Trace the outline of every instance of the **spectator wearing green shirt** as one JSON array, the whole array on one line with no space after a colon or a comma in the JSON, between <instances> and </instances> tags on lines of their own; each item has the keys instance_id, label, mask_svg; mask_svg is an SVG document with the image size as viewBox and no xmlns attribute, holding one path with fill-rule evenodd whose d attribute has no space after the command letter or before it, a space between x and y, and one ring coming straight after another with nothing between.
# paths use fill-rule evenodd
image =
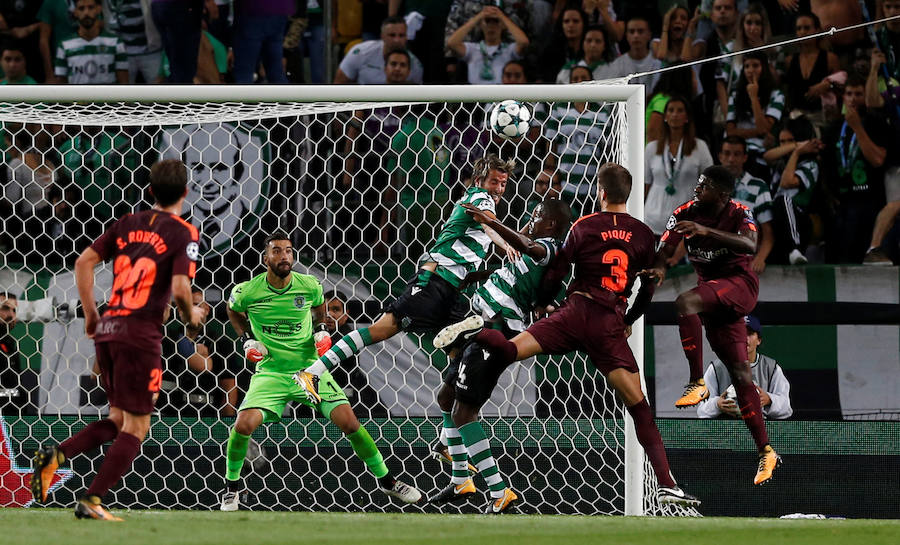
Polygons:
<instances>
[{"instance_id":1,"label":"spectator wearing green shirt","mask_svg":"<svg viewBox=\"0 0 900 545\"><path fill-rule=\"evenodd\" d=\"M25 56L22 47L12 41L0 47L0 67L3 70L4 76L0 81L0 85L17 84L36 84L37 82L27 74L27 70Z\"/></svg>"}]
</instances>

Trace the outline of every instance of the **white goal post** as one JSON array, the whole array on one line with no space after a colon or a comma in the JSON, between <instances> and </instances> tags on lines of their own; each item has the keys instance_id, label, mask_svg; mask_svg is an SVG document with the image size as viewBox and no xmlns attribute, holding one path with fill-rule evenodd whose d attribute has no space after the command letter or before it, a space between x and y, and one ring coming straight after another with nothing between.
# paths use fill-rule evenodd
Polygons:
<instances>
[{"instance_id":1,"label":"white goal post","mask_svg":"<svg viewBox=\"0 0 900 545\"><path fill-rule=\"evenodd\" d=\"M341 217L364 209L375 179L363 187L358 202L333 190L348 177L369 175L367 157L379 154L375 169L396 172L406 150L418 161L422 152L411 135L402 149L378 149L375 142L361 152L347 135L355 112L364 137L372 111L432 104L428 114L417 113L413 134L424 117L434 117L429 126L445 137L455 130L460 136L440 170L441 179L452 190L465 161L466 131L476 134L473 150L499 149L531 155L516 158L533 169L514 182L530 187L534 166L543 160L529 147L483 141L482 105L512 98L531 105L588 102L609 107L610 115L602 137L614 143L614 150L595 161L615 160L630 170L634 181L628 208L633 217L643 218L644 168L644 86L594 83L576 85L408 86L0 86L0 115L8 145L32 173L8 169L22 187L17 200L5 194L15 216L43 166L50 179L76 191L80 209L62 188L55 198L71 208L65 221L49 213L33 225L48 230L81 225L77 235L91 235L91 222L102 224L127 201L126 211L139 205L143 171L158 158L196 153L198 170L211 171L232 159L241 166L228 165L235 193L193 180L194 209L206 207L201 229L214 227L205 249L214 268L228 268L224 253L251 250L264 237L244 229L286 228L304 258L297 268L322 277L324 286L348 292L359 315L368 315L376 302L393 296L417 256L397 252L398 244L423 231L416 225L396 229L388 256L376 256L369 237L383 227L372 213L355 233ZM433 392L435 368L426 373L415 367L432 358L430 341L403 339L381 349L367 349L358 362L388 413L367 419L383 433L375 437L387 458L394 458L415 479L446 479L445 468L417 462L435 436L427 419L434 416ZM91 345L77 333L82 321L65 312L65 317L27 324L19 347L30 346L38 355L22 354L31 368L40 370L37 417L5 410L5 425L23 451L49 438L60 440L106 410L61 387L77 388L90 367ZM684 514L684 510L661 509L654 496L655 482L626 411L618 407L600 407L611 393L582 391L578 403L593 410L573 423L556 413L551 418L563 428L573 426L566 445L589 465L590 457L579 450L604 448L608 441L583 432L612 421L609 436L624 438L621 455L608 506L558 505L535 490L537 512L645 514ZM125 478L125 486L141 491L115 495L121 507L161 506L165 500L181 508L209 508L207 498L218 492L214 484L201 484L203 495L172 488L163 459L166 453L199 453L203 461L189 463L193 478L221 474L223 462L214 445L232 421L195 413L191 418L161 414L147 443L158 444L157 455L142 465L147 473ZM3 224L0 241L10 255L0 265L0 287L25 299L52 299L57 305L73 299L73 284L66 265L81 247L38 247L41 236L26 226L16 233ZM526 431L527 439L517 443L519 428L509 430L507 447L520 454L541 452L553 436L536 413L521 408L521 399L509 399L540 372L532 361L522 376L516 376L486 412L499 423L509 417ZM286 479L283 488L307 487L312 497L331 478L355 497L348 507L336 494L309 507L319 509L385 509L356 479L362 469L318 475L312 468ZM322 455L321 437L334 437L321 421L301 418L268 427L288 426L286 433L261 428L262 459L279 457L295 437L303 437L295 456ZM233 284L261 271L255 261L246 261L226 271L207 271L209 297L221 302ZM569 406L545 376L546 391L531 384L528 400ZM643 321L636 323L629 341L643 372ZM259 508L297 508L259 491ZM586 384L606 385L581 363L572 365ZM104 301L109 285L109 270L98 271L98 301ZM500 451L497 458L503 472L526 471ZM526 188L511 197L510 209L528 206ZM331 445L328 453L353 464L345 445ZM500 217L506 224L520 226L523 217ZM427 211L416 221L438 227ZM264 471L265 463L247 465L244 471ZM344 161L351 156L357 160L352 171ZM486 426L489 437L503 427ZM138 195L129 202L123 195L129 190ZM202 428L207 444L193 435Z\"/></svg>"}]
</instances>

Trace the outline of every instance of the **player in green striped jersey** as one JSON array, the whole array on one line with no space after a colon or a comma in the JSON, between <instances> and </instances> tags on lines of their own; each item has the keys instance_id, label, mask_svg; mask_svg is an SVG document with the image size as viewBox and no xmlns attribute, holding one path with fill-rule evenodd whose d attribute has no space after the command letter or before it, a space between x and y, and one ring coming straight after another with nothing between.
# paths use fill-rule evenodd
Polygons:
<instances>
[{"instance_id":1,"label":"player in green striped jersey","mask_svg":"<svg viewBox=\"0 0 900 545\"><path fill-rule=\"evenodd\" d=\"M509 250L508 244L494 231L481 225L466 213L465 204L480 210L488 217L496 218L496 207L505 191L508 179L515 166L514 161L505 161L492 154L475 161L472 178L472 185L457 203L434 243L420 260L416 277L410 281L401 295L385 307L384 312L370 327L357 329L342 338L315 363L294 376L297 382L313 400L319 396L317 389L319 378L326 370L357 354L365 347L392 337L401 331L418 333L435 332L445 326L462 320L469 312L469 304L460 291L468 276L481 266L489 250L492 241L505 251ZM451 414L454 398L453 377L449 375L436 397L443 416L443 435L447 437L450 453L465 456L465 448L452 420ZM449 352L452 361L457 357L459 350Z\"/></svg>"},{"instance_id":2,"label":"player in green striped jersey","mask_svg":"<svg viewBox=\"0 0 900 545\"><path fill-rule=\"evenodd\" d=\"M360 424L343 392L328 372L321 375L318 400L312 402L291 377L317 359L316 330L324 330L326 307L321 284L315 277L292 271L293 249L286 233L274 233L265 239L263 259L268 271L235 286L228 301L228 314L235 331L240 335L246 357L257 365L227 444L226 488L220 508L224 511L238 510L241 488L240 474L246 455L250 436L262 423L279 422L287 402L296 401L312 407L328 418L345 433L355 452L377 479L382 491L410 504L418 501L422 495L415 488L395 479L385 464L382 456L368 432Z\"/></svg>"},{"instance_id":3,"label":"player in green striped jersey","mask_svg":"<svg viewBox=\"0 0 900 545\"><path fill-rule=\"evenodd\" d=\"M568 205L557 199L546 199L534 209L532 219L522 232L516 232L472 206L466 206L467 213L502 236L514 249L522 253L520 259L510 260L480 287L473 298L473 306L480 314L444 328L435 338L434 344L437 349L464 343L466 335L471 336L485 326L502 330L508 339L523 331L528 317L535 306L538 288L545 271L560 247L561 241L571 222L571 212ZM489 398L503 370L486 365L479 346L471 342L464 350L455 375L455 403L452 409L452 418L465 446L465 452L454 456L451 483L429 500L433 503L451 502L473 496L476 491L474 483L466 470L466 453L489 486L491 499L485 512L492 515L504 512L519 499L505 481L492 454L486 434L477 418L479 410Z\"/></svg>"}]
</instances>

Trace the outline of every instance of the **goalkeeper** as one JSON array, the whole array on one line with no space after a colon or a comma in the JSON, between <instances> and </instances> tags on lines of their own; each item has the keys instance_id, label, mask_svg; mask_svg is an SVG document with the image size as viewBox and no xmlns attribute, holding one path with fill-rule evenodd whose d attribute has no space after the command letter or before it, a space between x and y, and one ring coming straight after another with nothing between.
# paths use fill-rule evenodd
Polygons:
<instances>
[{"instance_id":1,"label":"goalkeeper","mask_svg":"<svg viewBox=\"0 0 900 545\"><path fill-rule=\"evenodd\" d=\"M257 365L227 444L226 489L223 494L220 509L224 511L237 511L242 487L240 476L251 434L260 424L279 421L288 401L297 401L314 408L340 428L349 440L355 452L377 479L382 491L407 503L416 503L422 496L417 489L394 478L369 433L361 426L344 393L328 372L323 373L319 382L319 400L312 403L291 376L316 361L317 352L323 352L330 347L330 338L323 322L326 314L323 288L316 278L293 271L293 249L286 233L276 232L265 239L262 260L268 271L234 287L228 302L228 315L235 330L240 336L246 358Z\"/></svg>"}]
</instances>

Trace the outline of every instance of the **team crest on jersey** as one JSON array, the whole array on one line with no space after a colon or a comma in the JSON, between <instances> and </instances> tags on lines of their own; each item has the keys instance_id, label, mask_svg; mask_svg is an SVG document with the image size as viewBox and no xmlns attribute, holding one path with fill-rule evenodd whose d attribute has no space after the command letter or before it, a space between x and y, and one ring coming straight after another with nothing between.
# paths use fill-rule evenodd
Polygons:
<instances>
[{"instance_id":1,"label":"team crest on jersey","mask_svg":"<svg viewBox=\"0 0 900 545\"><path fill-rule=\"evenodd\" d=\"M190 242L186 247L186 253L189 258L193 261L197 261L199 257L199 246L197 242Z\"/></svg>"},{"instance_id":2,"label":"team crest on jersey","mask_svg":"<svg viewBox=\"0 0 900 545\"><path fill-rule=\"evenodd\" d=\"M294 298L294 304L298 309L302 309L305 303L305 297L301 295Z\"/></svg>"}]
</instances>

